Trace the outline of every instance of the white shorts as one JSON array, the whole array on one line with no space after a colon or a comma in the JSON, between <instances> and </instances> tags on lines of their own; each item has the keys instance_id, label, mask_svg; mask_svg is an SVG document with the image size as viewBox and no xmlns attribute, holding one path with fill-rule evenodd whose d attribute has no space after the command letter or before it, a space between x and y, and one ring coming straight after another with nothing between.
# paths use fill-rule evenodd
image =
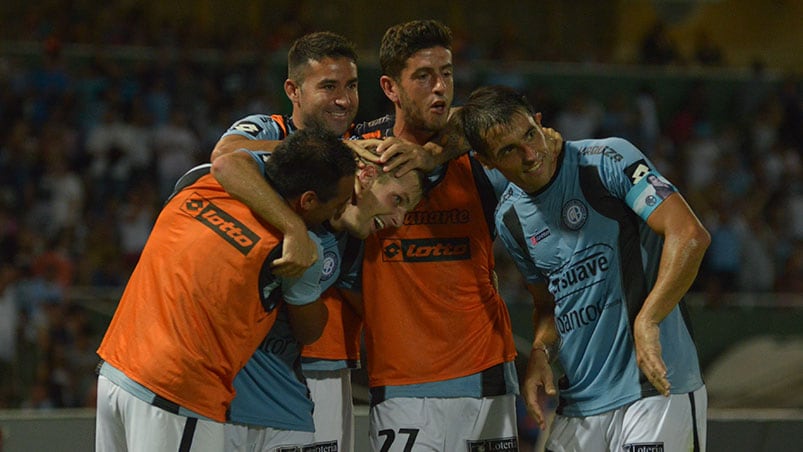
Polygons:
<instances>
[{"instance_id":1,"label":"white shorts","mask_svg":"<svg viewBox=\"0 0 803 452\"><path fill-rule=\"evenodd\" d=\"M510 394L498 396L479 398L391 398L371 407L369 431L371 450L384 452L439 451L470 452L484 450L518 450L515 395Z\"/></svg>"},{"instance_id":2,"label":"white shorts","mask_svg":"<svg viewBox=\"0 0 803 452\"><path fill-rule=\"evenodd\" d=\"M224 452L269 452L289 450L300 451L306 445L313 441L313 432L281 430L265 427L258 427L230 424L225 424L225 443Z\"/></svg>"},{"instance_id":3,"label":"white shorts","mask_svg":"<svg viewBox=\"0 0 803 452\"><path fill-rule=\"evenodd\" d=\"M354 441L353 404L350 368L330 371L304 371L311 398L314 403L313 419L315 427L314 444L322 446L337 443L337 451L342 452L352 452L355 446Z\"/></svg>"},{"instance_id":4,"label":"white shorts","mask_svg":"<svg viewBox=\"0 0 803 452\"><path fill-rule=\"evenodd\" d=\"M545 447L548 452L605 452L612 451L635 452L643 451L648 452L706 452L707 391L704 386L692 393L684 394L673 394L668 397L654 396L642 399L615 410L598 415L583 417L570 417L555 415Z\"/></svg>"},{"instance_id":5,"label":"white shorts","mask_svg":"<svg viewBox=\"0 0 803 452\"><path fill-rule=\"evenodd\" d=\"M130 394L103 376L99 376L97 388L96 452L142 452L165 451L192 452L218 452L222 450L224 441L224 424L209 420L192 418L176 414L150 404Z\"/></svg>"}]
</instances>

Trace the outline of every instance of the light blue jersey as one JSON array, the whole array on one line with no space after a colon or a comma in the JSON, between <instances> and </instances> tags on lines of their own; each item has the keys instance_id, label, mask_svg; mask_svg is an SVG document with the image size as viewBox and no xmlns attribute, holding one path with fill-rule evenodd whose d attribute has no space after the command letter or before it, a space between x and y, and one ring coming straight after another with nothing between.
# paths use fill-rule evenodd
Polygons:
<instances>
[{"instance_id":1,"label":"light blue jersey","mask_svg":"<svg viewBox=\"0 0 803 452\"><path fill-rule=\"evenodd\" d=\"M633 322L656 278L663 240L647 226L646 220L658 205L676 190L638 149L622 138L565 142L553 180L539 192L528 194L511 183L497 210L496 221L500 237L527 281L531 283L545 282L555 299L555 319L561 342L558 360L564 374L559 383L560 393L558 413L567 416L585 416L603 413L644 397L658 394L637 367L632 332ZM672 394L687 393L703 385L697 353L682 300L660 324L662 350Z\"/></svg>"},{"instance_id":2,"label":"light blue jersey","mask_svg":"<svg viewBox=\"0 0 803 452\"><path fill-rule=\"evenodd\" d=\"M300 351L302 346L295 338L291 329L286 306L278 315L274 326L260 346L234 380L236 395L230 407L229 421L233 423L252 425L285 430L306 431L315 431L312 416L313 405L301 369ZM324 229L315 232L321 241L322 270L320 284L322 293L339 279L341 246L345 246L347 234L336 235Z\"/></svg>"},{"instance_id":3,"label":"light blue jersey","mask_svg":"<svg viewBox=\"0 0 803 452\"><path fill-rule=\"evenodd\" d=\"M294 338L287 311L285 307L278 315L274 326L260 346L234 380L236 395L230 407L228 422L286 430L314 431L312 414L313 406L301 367L301 344ZM350 240L347 232L335 233L325 226L313 231L322 245L317 254L322 257L314 265L320 265L320 294L340 280L341 263L346 247L357 246L361 241ZM253 157L263 173L264 163L270 156L269 152L247 152ZM227 134L242 124L256 124L250 117L236 123ZM277 139L273 135L260 133L257 139ZM268 124L261 124L260 131L273 130Z\"/></svg>"}]
</instances>

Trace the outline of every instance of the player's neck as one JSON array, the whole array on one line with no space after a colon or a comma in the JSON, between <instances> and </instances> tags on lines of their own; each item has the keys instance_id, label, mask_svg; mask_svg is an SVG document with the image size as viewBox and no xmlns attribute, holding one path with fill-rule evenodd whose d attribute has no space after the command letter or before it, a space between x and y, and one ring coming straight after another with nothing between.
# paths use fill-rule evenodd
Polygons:
<instances>
[{"instance_id":1,"label":"player's neck","mask_svg":"<svg viewBox=\"0 0 803 452\"><path fill-rule=\"evenodd\" d=\"M402 116L397 115L393 130L394 136L411 142L420 145L422 145L430 141L436 134L430 130L425 130L416 128L406 122Z\"/></svg>"}]
</instances>

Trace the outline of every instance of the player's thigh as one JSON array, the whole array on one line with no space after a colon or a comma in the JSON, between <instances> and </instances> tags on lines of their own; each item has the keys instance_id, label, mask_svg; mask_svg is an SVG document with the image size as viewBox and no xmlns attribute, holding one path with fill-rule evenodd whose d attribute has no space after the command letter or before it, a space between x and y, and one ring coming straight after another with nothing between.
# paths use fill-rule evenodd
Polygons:
<instances>
[{"instance_id":1,"label":"player's thigh","mask_svg":"<svg viewBox=\"0 0 803 452\"><path fill-rule=\"evenodd\" d=\"M443 451L445 426L438 424L433 415L433 399L415 398L391 398L371 407L370 412L369 432L370 450L376 452Z\"/></svg>"},{"instance_id":2,"label":"player's thigh","mask_svg":"<svg viewBox=\"0 0 803 452\"><path fill-rule=\"evenodd\" d=\"M96 452L109 452L126 451L126 439L125 428L118 407L120 392L125 392L120 388L111 382L104 376L99 376L97 387L95 446Z\"/></svg>"},{"instance_id":3,"label":"player's thigh","mask_svg":"<svg viewBox=\"0 0 803 452\"><path fill-rule=\"evenodd\" d=\"M464 398L442 399L444 406L441 412L446 414L440 422L446 429L445 450L461 451L488 450L518 450L518 441L515 400L515 394L505 395L481 398Z\"/></svg>"},{"instance_id":4,"label":"player's thigh","mask_svg":"<svg viewBox=\"0 0 803 452\"><path fill-rule=\"evenodd\" d=\"M130 416L125 420L129 452L150 452L158 450L185 450L191 452L218 452L223 449L224 441L224 424L218 422L187 417L172 413L144 402L132 396L126 411Z\"/></svg>"},{"instance_id":5,"label":"player's thigh","mask_svg":"<svg viewBox=\"0 0 803 452\"><path fill-rule=\"evenodd\" d=\"M252 447L248 451L262 452L275 451L296 451L307 450L304 448L313 441L313 432L290 430L282 430L264 427L252 427L248 429L248 442Z\"/></svg>"},{"instance_id":6,"label":"player's thigh","mask_svg":"<svg viewBox=\"0 0 803 452\"><path fill-rule=\"evenodd\" d=\"M668 397L659 396L649 397L633 403L625 410L622 429L622 446L628 451L636 446L649 447L661 447L664 452L704 452L706 439L707 394L704 386L694 392L686 394L673 394Z\"/></svg>"},{"instance_id":7,"label":"player's thigh","mask_svg":"<svg viewBox=\"0 0 803 452\"><path fill-rule=\"evenodd\" d=\"M353 430L353 405L350 372L347 368L336 371L319 371L305 372L310 395L315 405L313 413L313 418L315 425L315 441L339 440ZM347 450L346 445L341 444L340 448Z\"/></svg>"},{"instance_id":8,"label":"player's thigh","mask_svg":"<svg viewBox=\"0 0 803 452\"><path fill-rule=\"evenodd\" d=\"M550 452L600 452L619 451L620 449L613 447L613 439L620 437L618 429L621 424L622 411L612 411L600 415L581 417L571 417L559 415L555 415L549 430L549 435L546 442L545 451Z\"/></svg>"}]
</instances>

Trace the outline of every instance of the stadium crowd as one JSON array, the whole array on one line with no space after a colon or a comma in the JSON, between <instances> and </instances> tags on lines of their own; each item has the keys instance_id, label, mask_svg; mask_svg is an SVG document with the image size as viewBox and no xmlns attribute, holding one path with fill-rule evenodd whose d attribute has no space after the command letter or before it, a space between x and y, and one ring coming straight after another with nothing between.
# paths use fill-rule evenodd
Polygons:
<instances>
[{"instance_id":1,"label":"stadium crowd","mask_svg":"<svg viewBox=\"0 0 803 452\"><path fill-rule=\"evenodd\" d=\"M269 63L273 55L285 55L286 30L265 38L267 58L205 61L158 53L121 62L98 54L75 60L65 57L64 48L82 41L97 24L85 23L66 34L55 25L25 17L28 40L45 42L42 53L31 58L16 54L0 55L0 408L48 408L93 406L97 345L104 329L76 294L90 289L116 292L124 286L159 210L177 177L194 164L207 161L215 142L234 120L256 112L285 111L280 82ZM509 44L491 48L485 54L466 40L456 50L463 61L455 105L470 89L481 84L502 83L521 88L544 114L544 123L561 131L567 140L583 137L621 136L635 142L684 193L714 237L694 291L704 293L714 306L726 292L803 293L803 85L799 79L769 80L759 66L734 94L728 122L716 121L708 111L705 83L693 84L681 107L662 119L658 107L663 101L648 84L636 94L597 99L578 88L569 102L556 102L553 93L530 84L512 60L523 57ZM195 37L174 29L162 36L142 35L135 16L103 27L105 45L160 45L178 35L183 43ZM506 60L498 72L471 73L471 58ZM515 280L516 271L500 250L498 259L500 283ZM644 54L644 64L673 64L672 52L661 48L659 58ZM373 80L362 79L361 92L378 89ZM508 288L509 303L521 302L515 289ZM701 58L717 63L716 51L706 51ZM360 117L377 117L379 112L366 112Z\"/></svg>"}]
</instances>

